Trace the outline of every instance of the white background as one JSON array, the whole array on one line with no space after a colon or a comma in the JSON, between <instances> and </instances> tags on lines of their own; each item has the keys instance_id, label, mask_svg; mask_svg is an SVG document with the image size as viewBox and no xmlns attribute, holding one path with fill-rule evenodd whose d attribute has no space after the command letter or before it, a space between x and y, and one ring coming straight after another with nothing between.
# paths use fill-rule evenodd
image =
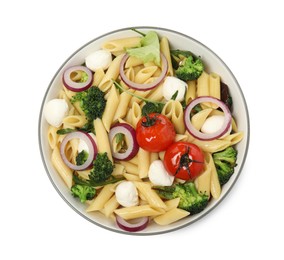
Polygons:
<instances>
[{"instance_id":1,"label":"white background","mask_svg":"<svg viewBox=\"0 0 284 260\"><path fill-rule=\"evenodd\" d=\"M283 182L283 135L281 126L283 102L283 62L284 58L283 11L279 1L224 1L110 1L72 1L1 1L0 29L1 99L0 105L1 121L1 130L0 233L0 259L95 259L101 256L107 259L205 259L256 259L260 257L272 259L283 259L283 235L284 231L283 218ZM120 28L140 25L168 28L187 34L205 44L221 57L230 68L240 83L248 104L251 122L251 138L249 152L245 166L234 188L222 203L203 219L181 230L161 235L143 237L123 235L108 231L90 223L73 211L59 196L48 179L40 157L38 141L38 120L41 103L48 84L60 65L76 50L87 42L107 32Z\"/></svg>"}]
</instances>

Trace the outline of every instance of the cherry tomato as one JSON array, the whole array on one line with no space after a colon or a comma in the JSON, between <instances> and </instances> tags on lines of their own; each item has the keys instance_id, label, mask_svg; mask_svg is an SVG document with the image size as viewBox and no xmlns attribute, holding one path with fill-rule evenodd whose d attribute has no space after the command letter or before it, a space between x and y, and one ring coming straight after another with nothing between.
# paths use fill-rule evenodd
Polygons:
<instances>
[{"instance_id":1,"label":"cherry tomato","mask_svg":"<svg viewBox=\"0 0 284 260\"><path fill-rule=\"evenodd\" d=\"M141 118L137 124L136 129L136 138L138 143L140 147L147 151L154 152L158 152L166 150L168 146L172 144L176 135L174 127L170 120L165 116L161 114L157 113L150 113L150 114Z\"/></svg>"},{"instance_id":2,"label":"cherry tomato","mask_svg":"<svg viewBox=\"0 0 284 260\"><path fill-rule=\"evenodd\" d=\"M201 149L197 145L187 142L176 142L169 146L166 151L164 158L164 165L169 174L181 179L186 180L193 180L199 176L202 172L204 168L204 156Z\"/></svg>"}]
</instances>

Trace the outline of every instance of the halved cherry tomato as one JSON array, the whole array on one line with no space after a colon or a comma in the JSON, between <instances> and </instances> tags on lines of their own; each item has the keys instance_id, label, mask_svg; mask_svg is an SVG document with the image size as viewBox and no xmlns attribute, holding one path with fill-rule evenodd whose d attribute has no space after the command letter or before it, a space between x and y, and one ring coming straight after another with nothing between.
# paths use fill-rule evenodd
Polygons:
<instances>
[{"instance_id":1,"label":"halved cherry tomato","mask_svg":"<svg viewBox=\"0 0 284 260\"><path fill-rule=\"evenodd\" d=\"M173 124L171 122L167 117L161 114L157 113L152 113L148 115L141 118L137 124L136 129L136 138L138 143L140 147L147 151L154 152L158 152L166 150L168 146L172 144L176 135Z\"/></svg>"},{"instance_id":2,"label":"halved cherry tomato","mask_svg":"<svg viewBox=\"0 0 284 260\"><path fill-rule=\"evenodd\" d=\"M202 172L204 168L204 156L201 149L197 145L187 142L176 142L169 146L166 151L164 158L164 165L167 171L172 175L178 178L185 180L193 180L199 176Z\"/></svg>"}]
</instances>

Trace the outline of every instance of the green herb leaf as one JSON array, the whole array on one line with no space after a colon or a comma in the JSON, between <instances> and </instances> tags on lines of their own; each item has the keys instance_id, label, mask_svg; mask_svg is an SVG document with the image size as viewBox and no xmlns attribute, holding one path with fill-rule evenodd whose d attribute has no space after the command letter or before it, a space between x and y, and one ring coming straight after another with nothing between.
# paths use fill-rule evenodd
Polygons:
<instances>
[{"instance_id":1,"label":"green herb leaf","mask_svg":"<svg viewBox=\"0 0 284 260\"><path fill-rule=\"evenodd\" d=\"M173 95L171 98L171 100L175 100L178 94L178 89Z\"/></svg>"},{"instance_id":2,"label":"green herb leaf","mask_svg":"<svg viewBox=\"0 0 284 260\"><path fill-rule=\"evenodd\" d=\"M161 113L163 109L164 105L165 104L160 103L146 102L146 103L142 108L142 115L145 116L152 113Z\"/></svg>"}]
</instances>

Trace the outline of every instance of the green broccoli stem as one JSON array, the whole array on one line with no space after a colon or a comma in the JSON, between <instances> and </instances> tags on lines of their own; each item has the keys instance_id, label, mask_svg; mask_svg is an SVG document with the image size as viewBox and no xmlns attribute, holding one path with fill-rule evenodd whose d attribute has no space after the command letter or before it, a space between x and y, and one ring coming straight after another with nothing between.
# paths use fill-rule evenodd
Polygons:
<instances>
[{"instance_id":1,"label":"green broccoli stem","mask_svg":"<svg viewBox=\"0 0 284 260\"><path fill-rule=\"evenodd\" d=\"M90 181L90 185L93 187L105 186L106 185L115 183L121 181L125 179L123 176L120 176L116 177L111 175L107 180L100 182L98 182Z\"/></svg>"},{"instance_id":2,"label":"green broccoli stem","mask_svg":"<svg viewBox=\"0 0 284 260\"><path fill-rule=\"evenodd\" d=\"M114 80L113 81L113 82L116 88L120 89L122 92L126 92L126 93L143 101L146 102L152 103L160 105L165 105L165 103L157 101L154 101L140 96L133 93L129 91L124 89L119 83Z\"/></svg>"},{"instance_id":3,"label":"green broccoli stem","mask_svg":"<svg viewBox=\"0 0 284 260\"><path fill-rule=\"evenodd\" d=\"M88 180L85 180L77 176L77 175L73 173L73 180L75 184L86 186L95 187L104 186L108 184L111 184L124 180L124 177L122 176L109 176L111 177L106 180L101 182L96 182Z\"/></svg>"},{"instance_id":4,"label":"green broccoli stem","mask_svg":"<svg viewBox=\"0 0 284 260\"><path fill-rule=\"evenodd\" d=\"M173 186L154 186L153 188L159 195L161 197L164 199L172 199L174 198L173 193L175 191L175 187Z\"/></svg>"},{"instance_id":5,"label":"green broccoli stem","mask_svg":"<svg viewBox=\"0 0 284 260\"><path fill-rule=\"evenodd\" d=\"M194 184L195 183L188 183L187 187L194 196L197 197L199 194Z\"/></svg>"},{"instance_id":6,"label":"green broccoli stem","mask_svg":"<svg viewBox=\"0 0 284 260\"><path fill-rule=\"evenodd\" d=\"M91 186L89 182L89 181L83 179L79 177L73 172L73 182L76 184L80 185Z\"/></svg>"}]
</instances>

